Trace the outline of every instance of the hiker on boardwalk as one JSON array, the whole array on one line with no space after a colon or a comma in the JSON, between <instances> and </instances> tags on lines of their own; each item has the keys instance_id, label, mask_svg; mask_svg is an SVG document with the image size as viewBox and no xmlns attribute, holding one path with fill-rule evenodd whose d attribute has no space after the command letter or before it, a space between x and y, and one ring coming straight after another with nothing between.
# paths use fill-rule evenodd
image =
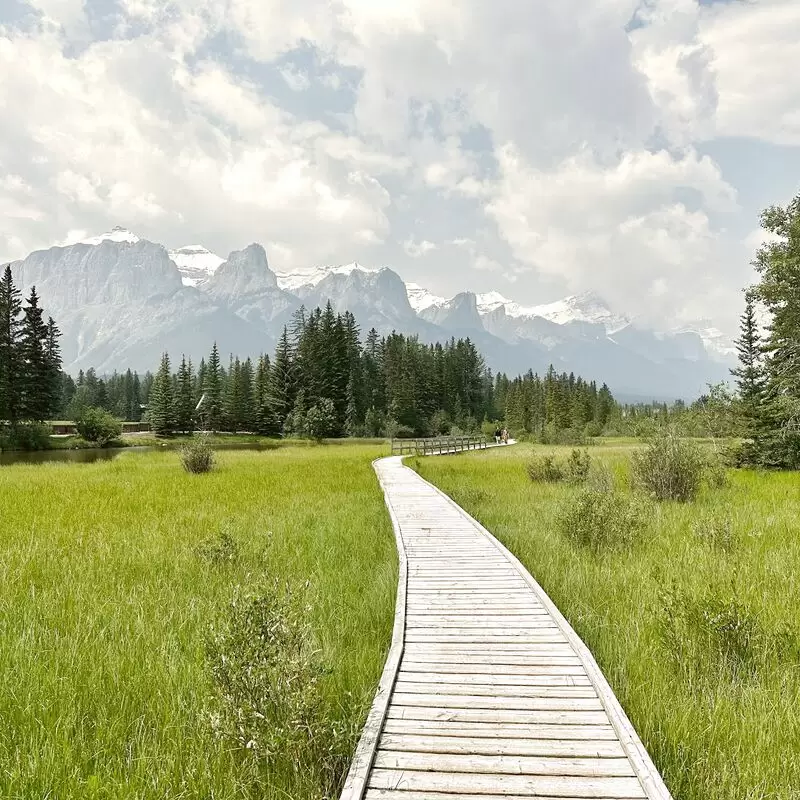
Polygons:
<instances>
[{"instance_id":1,"label":"hiker on boardwalk","mask_svg":"<svg viewBox=\"0 0 800 800\"><path fill-rule=\"evenodd\" d=\"M504 427L501 433L501 439L503 444L508 444L508 438L509 438L507 429L505 428Z\"/></svg>"},{"instance_id":2,"label":"hiker on boardwalk","mask_svg":"<svg viewBox=\"0 0 800 800\"><path fill-rule=\"evenodd\" d=\"M496 428L494 435L496 444L500 444L501 440L502 433L500 429L501 428Z\"/></svg>"}]
</instances>

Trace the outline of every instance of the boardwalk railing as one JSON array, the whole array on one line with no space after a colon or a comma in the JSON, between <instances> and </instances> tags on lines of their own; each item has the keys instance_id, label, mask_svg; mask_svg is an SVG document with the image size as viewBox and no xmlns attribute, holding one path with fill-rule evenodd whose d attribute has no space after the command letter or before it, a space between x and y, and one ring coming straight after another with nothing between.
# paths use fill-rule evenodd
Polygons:
<instances>
[{"instance_id":1,"label":"boardwalk railing","mask_svg":"<svg viewBox=\"0 0 800 800\"><path fill-rule=\"evenodd\" d=\"M462 452L470 450L485 449L487 445L487 438L483 436L450 436L443 437L408 439L391 439L391 455L427 455Z\"/></svg>"}]
</instances>

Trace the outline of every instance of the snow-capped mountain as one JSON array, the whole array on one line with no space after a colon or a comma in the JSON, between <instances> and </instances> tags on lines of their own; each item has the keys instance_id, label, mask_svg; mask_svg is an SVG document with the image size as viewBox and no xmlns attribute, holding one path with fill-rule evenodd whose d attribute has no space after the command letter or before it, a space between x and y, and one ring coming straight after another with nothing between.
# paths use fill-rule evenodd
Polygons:
<instances>
[{"instance_id":1,"label":"snow-capped mountain","mask_svg":"<svg viewBox=\"0 0 800 800\"><path fill-rule=\"evenodd\" d=\"M406 289L409 302L413 309L418 313L432 307L439 307L447 304L447 299L433 294L421 286L415 283L406 283Z\"/></svg>"},{"instance_id":2,"label":"snow-capped mountain","mask_svg":"<svg viewBox=\"0 0 800 800\"><path fill-rule=\"evenodd\" d=\"M321 266L308 271L301 271L285 273L277 272L277 281L281 289L295 293L301 290L310 290L331 275L341 275L350 276L353 272L370 273L378 273L378 269L364 267L356 262L350 264L335 266Z\"/></svg>"},{"instance_id":3,"label":"snow-capped mountain","mask_svg":"<svg viewBox=\"0 0 800 800\"><path fill-rule=\"evenodd\" d=\"M183 285L191 287L197 287L207 282L214 274L219 266L226 260L201 245L188 245L178 249L169 251L169 256L179 269L182 279Z\"/></svg>"},{"instance_id":4,"label":"snow-capped mountain","mask_svg":"<svg viewBox=\"0 0 800 800\"><path fill-rule=\"evenodd\" d=\"M139 236L120 226L116 226L111 231L95 236L90 237L82 240L78 243L94 246L98 245L105 241L120 243L136 244L139 240Z\"/></svg>"},{"instance_id":5,"label":"snow-capped mountain","mask_svg":"<svg viewBox=\"0 0 800 800\"><path fill-rule=\"evenodd\" d=\"M182 352L197 361L217 342L221 352L249 356L272 351L281 331L301 304L310 309L330 302L335 310L353 312L364 335L374 326L382 335L395 331L416 335L429 344L465 334L475 342L491 368L513 373L530 369L542 373L549 365L609 384L618 395L664 398L697 396L707 383L725 379L732 346L719 331L704 321L667 332L650 330L590 292L539 305L522 305L494 291L478 295L465 291L448 300L414 283L407 284L390 268L368 268L356 263L283 273L272 271L262 246L254 243L224 259L198 244L170 251L125 229L118 228L69 246L35 252L11 265L17 283L25 291L36 285L47 313L52 314L63 331L62 349L65 368L71 371L92 366L102 372L117 369L153 370L164 350L178 358Z\"/></svg>"}]
</instances>

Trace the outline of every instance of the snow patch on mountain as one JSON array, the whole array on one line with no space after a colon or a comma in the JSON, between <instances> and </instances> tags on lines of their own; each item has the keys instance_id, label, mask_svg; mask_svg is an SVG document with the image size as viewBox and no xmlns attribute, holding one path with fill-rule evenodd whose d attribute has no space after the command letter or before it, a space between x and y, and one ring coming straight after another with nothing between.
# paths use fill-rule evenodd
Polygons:
<instances>
[{"instance_id":1,"label":"snow patch on mountain","mask_svg":"<svg viewBox=\"0 0 800 800\"><path fill-rule=\"evenodd\" d=\"M96 246L105 241L134 244L140 241L140 237L128 230L120 226L116 226L111 231L95 236L84 239L77 243Z\"/></svg>"},{"instance_id":2,"label":"snow patch on mountain","mask_svg":"<svg viewBox=\"0 0 800 800\"><path fill-rule=\"evenodd\" d=\"M699 320L690 324L675 328L669 332L673 335L692 333L700 337L708 355L715 360L725 362L735 361L737 357L737 350L731 339L720 330L711 324L710 320Z\"/></svg>"},{"instance_id":3,"label":"snow patch on mountain","mask_svg":"<svg viewBox=\"0 0 800 800\"><path fill-rule=\"evenodd\" d=\"M276 273L279 287L285 291L294 292L302 288L314 288L330 275L349 275L356 271L371 274L377 273L381 270L377 268L368 268L356 262L350 264L333 266L333 265L317 267L311 270L282 273Z\"/></svg>"},{"instance_id":4,"label":"snow patch on mountain","mask_svg":"<svg viewBox=\"0 0 800 800\"><path fill-rule=\"evenodd\" d=\"M423 287L415 283L407 283L406 288L409 302L414 311L418 313L424 310L434 307L442 307L448 302L447 299L433 294Z\"/></svg>"},{"instance_id":5,"label":"snow patch on mountain","mask_svg":"<svg viewBox=\"0 0 800 800\"><path fill-rule=\"evenodd\" d=\"M608 335L612 335L630 324L632 320L611 310L605 302L592 291L574 295L552 303L536 306L528 310L531 315L539 316L561 325L573 322L582 322L603 325Z\"/></svg>"},{"instance_id":6,"label":"snow patch on mountain","mask_svg":"<svg viewBox=\"0 0 800 800\"><path fill-rule=\"evenodd\" d=\"M184 286L197 287L206 283L225 259L210 251L201 245L189 245L178 249L169 251L170 258L177 266L181 274L182 281Z\"/></svg>"}]
</instances>

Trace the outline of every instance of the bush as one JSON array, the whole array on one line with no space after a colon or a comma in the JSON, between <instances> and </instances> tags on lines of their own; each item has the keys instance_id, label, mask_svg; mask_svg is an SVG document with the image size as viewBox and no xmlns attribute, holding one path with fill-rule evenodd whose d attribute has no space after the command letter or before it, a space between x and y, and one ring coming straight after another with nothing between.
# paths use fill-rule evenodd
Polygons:
<instances>
[{"instance_id":1,"label":"bush","mask_svg":"<svg viewBox=\"0 0 800 800\"><path fill-rule=\"evenodd\" d=\"M585 446L587 441L584 431L578 428L572 428L560 429L552 425L545 425L538 436L540 443L547 445L562 445Z\"/></svg>"},{"instance_id":2,"label":"bush","mask_svg":"<svg viewBox=\"0 0 800 800\"><path fill-rule=\"evenodd\" d=\"M101 447L105 446L121 435L123 428L122 422L111 414L100 408L91 407L85 409L75 423L76 429L82 438Z\"/></svg>"},{"instance_id":3,"label":"bush","mask_svg":"<svg viewBox=\"0 0 800 800\"><path fill-rule=\"evenodd\" d=\"M50 440L51 428L46 423L29 422L15 425L0 426L0 450L13 450L36 451L50 449Z\"/></svg>"},{"instance_id":4,"label":"bush","mask_svg":"<svg viewBox=\"0 0 800 800\"><path fill-rule=\"evenodd\" d=\"M238 559L239 551L239 546L236 540L226 531L222 531L215 537L205 540L198 548L198 555L202 558L214 564L224 564L233 563Z\"/></svg>"},{"instance_id":5,"label":"bush","mask_svg":"<svg viewBox=\"0 0 800 800\"><path fill-rule=\"evenodd\" d=\"M723 488L728 485L728 468L726 465L724 454L712 453L706 459L704 467L704 475L707 485L712 488L719 489Z\"/></svg>"},{"instance_id":6,"label":"bush","mask_svg":"<svg viewBox=\"0 0 800 800\"><path fill-rule=\"evenodd\" d=\"M682 502L688 502L694 499L699 491L706 467L706 460L697 445L681 438L673 429L662 429L651 437L646 447L632 455L632 472L634 483L657 500L674 500Z\"/></svg>"},{"instance_id":7,"label":"bush","mask_svg":"<svg viewBox=\"0 0 800 800\"><path fill-rule=\"evenodd\" d=\"M199 474L211 472L215 465L215 458L213 449L207 442L202 439L198 438L190 441L181 448L181 462L185 470L190 473Z\"/></svg>"},{"instance_id":8,"label":"bush","mask_svg":"<svg viewBox=\"0 0 800 800\"><path fill-rule=\"evenodd\" d=\"M698 597L674 586L661 597L662 611L659 626L661 639L675 667L688 680L714 681L720 678L739 679L753 676L763 665L787 660L794 661L798 658L798 644L795 636L785 627L775 631L768 630L760 614L745 605L734 593L707 588Z\"/></svg>"},{"instance_id":9,"label":"bush","mask_svg":"<svg viewBox=\"0 0 800 800\"><path fill-rule=\"evenodd\" d=\"M645 509L641 502L616 490L592 486L584 489L575 497L571 498L562 505L557 517L557 524L562 533L574 543L598 553L609 550L625 549L632 546L645 530L646 520Z\"/></svg>"},{"instance_id":10,"label":"bush","mask_svg":"<svg viewBox=\"0 0 800 800\"><path fill-rule=\"evenodd\" d=\"M333 403L329 398L323 398L316 404L312 405L306 413L302 426L302 431L305 436L314 440L319 441L328 436L332 436L335 431L335 411Z\"/></svg>"},{"instance_id":11,"label":"bush","mask_svg":"<svg viewBox=\"0 0 800 800\"><path fill-rule=\"evenodd\" d=\"M709 517L696 521L692 526L692 531L697 538L717 549L729 553L736 549L739 543L739 535L734 529L732 520L728 518L717 518Z\"/></svg>"},{"instance_id":12,"label":"bush","mask_svg":"<svg viewBox=\"0 0 800 800\"><path fill-rule=\"evenodd\" d=\"M564 470L562 466L556 459L555 454L545 454L540 456L536 456L527 464L527 472L531 481L536 482L561 482L564 478Z\"/></svg>"},{"instance_id":13,"label":"bush","mask_svg":"<svg viewBox=\"0 0 800 800\"><path fill-rule=\"evenodd\" d=\"M527 465L527 472L530 479L534 482L548 482L552 483L564 481L575 484L584 483L588 478L591 467L591 459L587 451L574 449L565 461L559 461L553 453L534 457Z\"/></svg>"},{"instance_id":14,"label":"bush","mask_svg":"<svg viewBox=\"0 0 800 800\"><path fill-rule=\"evenodd\" d=\"M319 789L319 796L334 796L347 763L347 756L336 749L348 744L325 713L321 679L326 672L315 647L308 621L309 611L298 594L274 584L249 593L237 590L222 622L211 632L206 645L207 658L215 690L215 709L211 720L214 731L219 738L234 745L258 769L293 774L299 781Z\"/></svg>"},{"instance_id":15,"label":"bush","mask_svg":"<svg viewBox=\"0 0 800 800\"><path fill-rule=\"evenodd\" d=\"M565 472L567 482L575 484L584 483L588 479L591 468L591 458L587 450L581 451L577 449L573 449L566 461Z\"/></svg>"}]
</instances>

